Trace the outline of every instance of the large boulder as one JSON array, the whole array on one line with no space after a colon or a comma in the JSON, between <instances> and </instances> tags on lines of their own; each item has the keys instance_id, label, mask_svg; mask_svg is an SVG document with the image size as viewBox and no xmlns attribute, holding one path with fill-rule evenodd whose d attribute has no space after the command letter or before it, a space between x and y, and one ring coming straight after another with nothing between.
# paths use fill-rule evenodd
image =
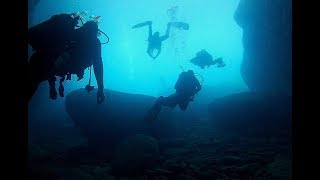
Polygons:
<instances>
[{"instance_id":1,"label":"large boulder","mask_svg":"<svg viewBox=\"0 0 320 180\"><path fill-rule=\"evenodd\" d=\"M271 92L291 94L292 76L292 0L240 0L238 7L235 12L234 17L235 20L243 30L243 46L244 50L241 71L242 76L247 85L252 91L263 92Z\"/></svg>"},{"instance_id":2,"label":"large boulder","mask_svg":"<svg viewBox=\"0 0 320 180\"><path fill-rule=\"evenodd\" d=\"M210 119L214 126L224 132L229 132L244 136L266 136L264 137L276 136L291 137L292 113L292 101L290 96L271 95L247 92L245 93L239 93L217 99L212 102L209 106Z\"/></svg>"},{"instance_id":3,"label":"large boulder","mask_svg":"<svg viewBox=\"0 0 320 180\"><path fill-rule=\"evenodd\" d=\"M176 126L174 121L172 121L172 110L164 108L160 114L159 119L152 123L144 122L144 116L149 109L157 100L155 97L137 94L132 94L110 90L105 90L106 100L103 104L96 104L96 91L88 93L85 89L80 89L70 93L66 96L65 105L67 111L75 125L78 126L83 134L88 140L89 145L96 146L100 148L105 147L109 149L123 138L134 134L141 133L155 137L168 137L173 136L176 131Z\"/></svg>"}]
</instances>

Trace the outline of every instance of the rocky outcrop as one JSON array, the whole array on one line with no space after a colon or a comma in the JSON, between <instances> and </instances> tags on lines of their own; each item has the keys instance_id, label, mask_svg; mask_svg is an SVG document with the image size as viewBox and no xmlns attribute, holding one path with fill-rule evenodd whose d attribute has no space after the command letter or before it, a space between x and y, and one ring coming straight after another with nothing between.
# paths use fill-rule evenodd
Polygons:
<instances>
[{"instance_id":1,"label":"rocky outcrop","mask_svg":"<svg viewBox=\"0 0 320 180\"><path fill-rule=\"evenodd\" d=\"M243 46L244 50L243 55L243 60L241 68L241 74L248 87L253 91L258 92L270 92L291 94L292 76L292 0L258 0L241 0L234 15L235 20L243 30Z\"/></svg>"},{"instance_id":2,"label":"rocky outcrop","mask_svg":"<svg viewBox=\"0 0 320 180\"><path fill-rule=\"evenodd\" d=\"M88 93L83 89L79 89L68 94L65 103L66 110L70 116L75 125L79 127L83 134L88 140L89 144L101 148L105 146L110 149L114 145L119 142L122 138L139 133L141 133L155 137L165 137L172 136L175 132L176 127L171 117L171 109L163 109L159 116L159 119L151 124L144 121L144 115L155 102L157 98L149 96L137 94L132 94L110 90L105 90L106 100L104 104L96 104L96 91Z\"/></svg>"},{"instance_id":3,"label":"rocky outcrop","mask_svg":"<svg viewBox=\"0 0 320 180\"><path fill-rule=\"evenodd\" d=\"M216 99L209 105L210 121L220 130L226 132L230 132L246 136L276 136L289 137L291 136L292 114L292 101L290 96L285 97L277 95L270 95L254 93L240 93Z\"/></svg>"}]
</instances>

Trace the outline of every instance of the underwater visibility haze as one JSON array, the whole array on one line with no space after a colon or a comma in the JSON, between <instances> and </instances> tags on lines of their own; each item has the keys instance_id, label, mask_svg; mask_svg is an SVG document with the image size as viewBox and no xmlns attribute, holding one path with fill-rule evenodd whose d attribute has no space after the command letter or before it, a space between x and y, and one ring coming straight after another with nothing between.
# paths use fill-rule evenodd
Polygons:
<instances>
[{"instance_id":1,"label":"underwater visibility haze","mask_svg":"<svg viewBox=\"0 0 320 180\"><path fill-rule=\"evenodd\" d=\"M29 144L28 179L115 179L119 178L142 179L291 179L291 151L292 139L291 131L292 111L291 107L292 57L292 27L292 4L290 0L261 1L249 0L129 0L109 1L105 0L28 0L28 47L29 63L35 80L31 81L33 92L29 102ZM70 25L71 29L69 33L62 31ZM79 59L91 59L87 63ZM94 88L87 86L89 81Z\"/></svg>"}]
</instances>

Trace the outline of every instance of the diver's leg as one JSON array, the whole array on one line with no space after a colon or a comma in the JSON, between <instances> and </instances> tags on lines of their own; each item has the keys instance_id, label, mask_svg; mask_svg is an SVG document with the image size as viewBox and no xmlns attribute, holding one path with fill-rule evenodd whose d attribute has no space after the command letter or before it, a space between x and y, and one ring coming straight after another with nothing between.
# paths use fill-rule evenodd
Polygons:
<instances>
[{"instance_id":1,"label":"diver's leg","mask_svg":"<svg viewBox=\"0 0 320 180\"><path fill-rule=\"evenodd\" d=\"M182 111L186 111L187 107L188 107L189 101L185 101L183 102L182 102L178 104L180 108Z\"/></svg>"},{"instance_id":2,"label":"diver's leg","mask_svg":"<svg viewBox=\"0 0 320 180\"><path fill-rule=\"evenodd\" d=\"M214 65L219 63L220 62L216 59L211 62L210 61L208 66Z\"/></svg>"},{"instance_id":3,"label":"diver's leg","mask_svg":"<svg viewBox=\"0 0 320 180\"><path fill-rule=\"evenodd\" d=\"M214 60L213 60L212 64L209 65L215 65L216 64L221 65L223 62L221 57L218 58Z\"/></svg>"},{"instance_id":4,"label":"diver's leg","mask_svg":"<svg viewBox=\"0 0 320 180\"><path fill-rule=\"evenodd\" d=\"M170 25L175 27L179 29L188 30L189 28L189 24L188 23L180 22L170 22Z\"/></svg>"},{"instance_id":5,"label":"diver's leg","mask_svg":"<svg viewBox=\"0 0 320 180\"><path fill-rule=\"evenodd\" d=\"M163 103L163 105L169 107L174 108L178 103L180 98L180 94L176 93L174 94L173 94L169 96L164 98Z\"/></svg>"},{"instance_id":6,"label":"diver's leg","mask_svg":"<svg viewBox=\"0 0 320 180\"><path fill-rule=\"evenodd\" d=\"M153 59L157 58L159 55L161 51L161 46L158 50L158 51L155 57L153 57Z\"/></svg>"},{"instance_id":7,"label":"diver's leg","mask_svg":"<svg viewBox=\"0 0 320 180\"><path fill-rule=\"evenodd\" d=\"M64 87L62 83L64 82L65 78L65 76L63 75L60 80L59 83L59 90L58 88L60 97L64 97Z\"/></svg>"},{"instance_id":8,"label":"diver's leg","mask_svg":"<svg viewBox=\"0 0 320 180\"><path fill-rule=\"evenodd\" d=\"M163 96L159 97L153 106L149 109L144 118L145 121L150 121L148 122L155 120L158 116L158 115L161 111L163 103L163 97L161 97Z\"/></svg>"},{"instance_id":9,"label":"diver's leg","mask_svg":"<svg viewBox=\"0 0 320 180\"><path fill-rule=\"evenodd\" d=\"M148 45L147 54L152 58L154 58L153 55L152 51L153 53L153 51L150 45Z\"/></svg>"},{"instance_id":10,"label":"diver's leg","mask_svg":"<svg viewBox=\"0 0 320 180\"><path fill-rule=\"evenodd\" d=\"M55 85L56 78L57 77L53 76L48 79L48 80L50 88L49 93L49 95L50 93L49 98L53 100L57 99L57 93Z\"/></svg>"}]
</instances>

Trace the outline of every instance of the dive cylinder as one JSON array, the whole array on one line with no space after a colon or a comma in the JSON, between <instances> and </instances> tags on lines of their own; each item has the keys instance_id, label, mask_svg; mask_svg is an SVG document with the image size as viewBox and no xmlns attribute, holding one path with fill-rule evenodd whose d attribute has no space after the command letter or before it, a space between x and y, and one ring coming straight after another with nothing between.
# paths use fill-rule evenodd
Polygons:
<instances>
[{"instance_id":1,"label":"dive cylinder","mask_svg":"<svg viewBox=\"0 0 320 180\"><path fill-rule=\"evenodd\" d=\"M59 14L51 17L50 19L43 22L28 29L28 42L34 50L35 49L42 49L53 48L62 44L70 38L70 35L75 28L78 22L78 20L73 18L70 14Z\"/></svg>"}]
</instances>

